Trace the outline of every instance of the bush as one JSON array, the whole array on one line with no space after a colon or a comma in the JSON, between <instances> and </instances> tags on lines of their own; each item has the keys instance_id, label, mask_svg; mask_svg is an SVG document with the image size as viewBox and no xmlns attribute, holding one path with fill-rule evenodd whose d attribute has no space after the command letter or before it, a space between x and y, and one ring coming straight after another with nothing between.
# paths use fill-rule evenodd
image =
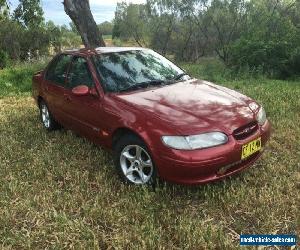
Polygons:
<instances>
[{"instance_id":1,"label":"bush","mask_svg":"<svg viewBox=\"0 0 300 250\"><path fill-rule=\"evenodd\" d=\"M114 46L121 47L119 46L123 46L123 45L122 41L118 38L114 38L112 41Z\"/></svg>"},{"instance_id":2,"label":"bush","mask_svg":"<svg viewBox=\"0 0 300 250\"><path fill-rule=\"evenodd\" d=\"M2 69L8 66L9 62L9 57L7 53L5 51L1 50L0 51L0 69Z\"/></svg>"},{"instance_id":3,"label":"bush","mask_svg":"<svg viewBox=\"0 0 300 250\"><path fill-rule=\"evenodd\" d=\"M230 70L226 69L226 67L223 62L217 59L213 58L203 58L196 64L187 63L181 64L181 67L194 77L198 77L204 80L212 81L213 82L221 82L225 79L230 77Z\"/></svg>"},{"instance_id":4,"label":"bush","mask_svg":"<svg viewBox=\"0 0 300 250\"><path fill-rule=\"evenodd\" d=\"M300 55L300 47L295 49L295 51L291 50L296 47L292 42L271 40L267 41L258 40L250 39L240 39L230 47L230 58L229 65L236 71L246 68L253 72L258 71L272 77L277 78L286 78L296 74L300 73L299 61Z\"/></svg>"},{"instance_id":5,"label":"bush","mask_svg":"<svg viewBox=\"0 0 300 250\"><path fill-rule=\"evenodd\" d=\"M300 76L300 47L298 48L297 48L293 51L290 59L288 63L288 67L287 70L289 75Z\"/></svg>"}]
</instances>

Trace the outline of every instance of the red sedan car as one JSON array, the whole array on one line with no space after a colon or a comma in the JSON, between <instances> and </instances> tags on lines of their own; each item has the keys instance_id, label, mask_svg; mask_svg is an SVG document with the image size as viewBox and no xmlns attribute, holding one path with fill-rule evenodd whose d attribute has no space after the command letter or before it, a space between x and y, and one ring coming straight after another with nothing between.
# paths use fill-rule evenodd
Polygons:
<instances>
[{"instance_id":1,"label":"red sedan car","mask_svg":"<svg viewBox=\"0 0 300 250\"><path fill-rule=\"evenodd\" d=\"M199 184L217 180L236 173L248 167L259 158L270 135L270 124L266 117L263 107L252 99L235 91L205 81L192 78L176 65L152 50L140 48L106 48L89 49L67 51L56 56L43 71L36 73L33 78L33 95L40 110L41 121L47 130L57 129L62 126L75 131L96 143L113 150L115 165L122 179L126 182L136 184L145 184L153 182L158 176L164 180L184 184Z\"/></svg>"}]
</instances>

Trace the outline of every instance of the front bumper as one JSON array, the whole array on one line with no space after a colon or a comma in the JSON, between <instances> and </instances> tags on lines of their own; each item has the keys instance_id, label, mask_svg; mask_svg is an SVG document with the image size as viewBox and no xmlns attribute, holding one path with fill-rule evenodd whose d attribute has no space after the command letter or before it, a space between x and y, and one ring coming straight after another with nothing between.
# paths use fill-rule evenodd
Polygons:
<instances>
[{"instance_id":1,"label":"front bumper","mask_svg":"<svg viewBox=\"0 0 300 250\"><path fill-rule=\"evenodd\" d=\"M154 154L154 160L160 176L164 180L180 184L185 184L189 185L206 183L219 180L231 175L235 174L251 166L261 155L266 144L270 137L271 129L270 121L266 121L266 123L254 134L243 140L237 140L230 136L227 144L211 148L191 151L177 150L170 149L164 154ZM261 136L263 149L260 151L241 161L241 153L242 147L241 146Z\"/></svg>"}]
</instances>

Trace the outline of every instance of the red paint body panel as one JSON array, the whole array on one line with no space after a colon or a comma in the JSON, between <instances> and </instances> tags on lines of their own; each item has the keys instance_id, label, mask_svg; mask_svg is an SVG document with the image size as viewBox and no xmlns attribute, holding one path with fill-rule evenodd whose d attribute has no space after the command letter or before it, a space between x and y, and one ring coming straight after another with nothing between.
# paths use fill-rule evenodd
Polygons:
<instances>
[{"instance_id":1,"label":"red paint body panel","mask_svg":"<svg viewBox=\"0 0 300 250\"><path fill-rule=\"evenodd\" d=\"M44 72L38 72L33 78L33 97L38 101L40 97L45 100L54 116L63 126L67 127L88 138L94 142L107 148L111 148L114 133L121 128L127 128L141 137L148 147L160 177L165 180L183 184L200 184L221 179L225 177L236 173L250 166L261 155L261 151L241 163L241 151L242 145L262 136L262 145L265 146L270 136L271 125L268 121L253 134L245 139L237 141L232 134L235 130L255 120L256 113L260 105L256 105L256 110L250 109L249 104L256 103L252 99L232 90L204 81L194 79L161 87L155 87L124 93L105 93L97 76L96 70L90 60L91 55L103 53L107 50L115 51L112 47L100 50L78 50L67 52L72 55L81 56L86 58L95 83L95 88L92 95L79 96L74 94L72 90L60 87L44 79ZM177 150L170 148L163 144L161 137L165 135L193 135L213 131L221 131L227 135L229 140L226 144L210 148L197 150ZM224 174L218 175L219 168L230 166ZM116 51L121 49L116 47Z\"/></svg>"},{"instance_id":2,"label":"red paint body panel","mask_svg":"<svg viewBox=\"0 0 300 250\"><path fill-rule=\"evenodd\" d=\"M230 92L220 88L216 85L196 79L166 86L162 88L141 90L133 93L118 95L117 97L134 106L165 122L172 124L180 134L189 135L215 130L221 130L229 133L241 126L248 123L254 119L254 114L247 105L253 100L236 92Z\"/></svg>"}]
</instances>

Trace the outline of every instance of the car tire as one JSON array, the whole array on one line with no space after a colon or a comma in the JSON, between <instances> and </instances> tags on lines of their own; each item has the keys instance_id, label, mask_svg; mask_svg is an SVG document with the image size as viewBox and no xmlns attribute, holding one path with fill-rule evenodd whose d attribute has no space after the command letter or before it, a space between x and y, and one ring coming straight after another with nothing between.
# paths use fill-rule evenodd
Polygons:
<instances>
[{"instance_id":1,"label":"car tire","mask_svg":"<svg viewBox=\"0 0 300 250\"><path fill-rule=\"evenodd\" d=\"M49 131L51 131L59 129L61 127L59 123L55 120L48 107L45 101L41 100L39 104L40 116L41 121L44 127Z\"/></svg>"},{"instance_id":2,"label":"car tire","mask_svg":"<svg viewBox=\"0 0 300 250\"><path fill-rule=\"evenodd\" d=\"M114 147L114 163L117 169L118 173L121 178L123 182L130 184L137 185L155 185L157 177L157 172L155 166L148 149L142 139L137 136L130 134L123 136L119 139Z\"/></svg>"}]
</instances>

